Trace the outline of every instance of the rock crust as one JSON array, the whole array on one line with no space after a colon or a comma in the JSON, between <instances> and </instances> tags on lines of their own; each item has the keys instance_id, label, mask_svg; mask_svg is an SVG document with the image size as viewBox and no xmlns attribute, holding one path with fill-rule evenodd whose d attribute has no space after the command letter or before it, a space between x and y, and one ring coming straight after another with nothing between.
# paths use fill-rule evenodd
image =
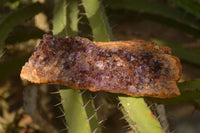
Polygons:
<instances>
[{"instance_id":1,"label":"rock crust","mask_svg":"<svg viewBox=\"0 0 200 133\"><path fill-rule=\"evenodd\" d=\"M167 47L163 47L156 44L156 43L138 40L128 41L102 42L93 42L86 38L78 37L73 38L71 37L63 37L48 35L44 35L39 45L35 49L29 60L22 69L21 74L21 78L35 83L45 83L65 85L77 89L87 89L91 91L106 91L114 93L120 93L132 96L145 96L165 98L178 96L180 94L177 83L181 75L181 67L180 60L176 57L171 55L171 49Z\"/></svg>"}]
</instances>

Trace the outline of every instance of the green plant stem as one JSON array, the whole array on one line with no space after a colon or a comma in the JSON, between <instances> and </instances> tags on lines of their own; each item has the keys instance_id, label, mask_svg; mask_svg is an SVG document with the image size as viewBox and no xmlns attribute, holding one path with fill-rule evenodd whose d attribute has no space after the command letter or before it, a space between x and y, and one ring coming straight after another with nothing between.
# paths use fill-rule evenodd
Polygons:
<instances>
[{"instance_id":1,"label":"green plant stem","mask_svg":"<svg viewBox=\"0 0 200 133\"><path fill-rule=\"evenodd\" d=\"M154 102L163 104L168 105L172 104L176 104L188 102L192 102L196 100L200 99L200 79L196 79L198 80L190 81L186 81L178 84L178 86L181 92L181 95L177 97L167 99L151 98L146 98Z\"/></svg>"},{"instance_id":2,"label":"green plant stem","mask_svg":"<svg viewBox=\"0 0 200 133\"><path fill-rule=\"evenodd\" d=\"M164 132L160 124L156 118L154 116L151 111L147 106L143 98L125 97L119 97L122 105L123 105L122 112L125 114L123 115L127 115L129 123L136 123L129 126L133 127L131 128L136 128L138 129L140 133L160 133Z\"/></svg>"},{"instance_id":3,"label":"green plant stem","mask_svg":"<svg viewBox=\"0 0 200 133\"><path fill-rule=\"evenodd\" d=\"M12 33L8 35L5 41L5 44L13 44L29 40L30 39L36 39L41 38L43 34L44 34L46 33L42 30L36 27L30 26L17 26L17 28L16 28L11 32Z\"/></svg>"},{"instance_id":4,"label":"green plant stem","mask_svg":"<svg viewBox=\"0 0 200 133\"><path fill-rule=\"evenodd\" d=\"M76 0L67 0L67 6L68 4L67 11L67 34L74 37L77 36L78 28L78 16L79 10L78 12L78 8L77 4L78 6L78 1Z\"/></svg>"},{"instance_id":5,"label":"green plant stem","mask_svg":"<svg viewBox=\"0 0 200 133\"><path fill-rule=\"evenodd\" d=\"M0 21L0 55L2 54L4 43L5 45L5 41L8 35L12 30L15 26L21 23L27 19L35 15L43 10L42 5L39 3L36 3L29 5L23 8L21 8L9 14L2 18L4 19Z\"/></svg>"},{"instance_id":6,"label":"green plant stem","mask_svg":"<svg viewBox=\"0 0 200 133\"><path fill-rule=\"evenodd\" d=\"M198 88L200 89L200 79L195 79L197 80L185 81L183 82L178 84L178 86L181 90L187 88L195 89Z\"/></svg>"},{"instance_id":7,"label":"green plant stem","mask_svg":"<svg viewBox=\"0 0 200 133\"><path fill-rule=\"evenodd\" d=\"M56 1L55 1L53 13L53 34L56 35L61 36L65 36L66 34L66 21L67 23L66 18L66 9L67 3L66 5L66 0L58 0Z\"/></svg>"},{"instance_id":8,"label":"green plant stem","mask_svg":"<svg viewBox=\"0 0 200 133\"><path fill-rule=\"evenodd\" d=\"M196 17L200 18L200 5L197 1L193 0L170 0L173 2L184 9L189 12L195 16L198 16Z\"/></svg>"},{"instance_id":9,"label":"green plant stem","mask_svg":"<svg viewBox=\"0 0 200 133\"><path fill-rule=\"evenodd\" d=\"M86 15L89 21L91 28L92 26L93 37L95 41L109 41L113 40L113 38L111 30L108 23L106 15L105 15L103 7L100 4L98 0L82 0L84 6L85 12L86 10Z\"/></svg>"},{"instance_id":10,"label":"green plant stem","mask_svg":"<svg viewBox=\"0 0 200 133\"><path fill-rule=\"evenodd\" d=\"M86 90L83 90L81 91L82 95L82 99L85 106L84 106L87 116L87 121L89 122L90 128L90 132L101 133L101 128L98 121L96 109L95 111L94 100L94 99L91 94L91 92Z\"/></svg>"},{"instance_id":11,"label":"green plant stem","mask_svg":"<svg viewBox=\"0 0 200 133\"><path fill-rule=\"evenodd\" d=\"M181 10L165 5L158 2L151 2L144 0L110 0L111 3L112 1L112 5L110 5L114 8L123 9L127 9L135 11L139 11L143 13L149 13L151 14L163 16L167 18L175 20L179 22L190 26L191 27L198 29L200 29L200 24L198 20L195 16L192 16L187 14L183 14L183 13Z\"/></svg>"},{"instance_id":12,"label":"green plant stem","mask_svg":"<svg viewBox=\"0 0 200 133\"><path fill-rule=\"evenodd\" d=\"M90 127L86 111L84 106L85 106L81 95L79 94L78 90L72 89L67 89L65 90L61 90L61 96L64 101L63 105L64 109L65 115L66 120L69 126L68 130L69 132L70 133L88 133L93 132L90 129Z\"/></svg>"},{"instance_id":13,"label":"green plant stem","mask_svg":"<svg viewBox=\"0 0 200 133\"><path fill-rule=\"evenodd\" d=\"M127 9L134 12L129 13L135 14L135 12L142 14L142 17L143 15L145 19L149 19L154 21L158 21L160 23L164 23L162 24L168 25L175 28L188 33L197 37L200 37L200 22L198 17L187 13L188 12L183 12L183 11L177 8L172 7L168 5L159 3L160 2L152 2L145 0L109 0L109 3L113 3L111 4L110 4L113 9L123 9L121 10ZM133 17L132 15L129 17ZM183 2L182 1L182 0L179 1Z\"/></svg>"},{"instance_id":14,"label":"green plant stem","mask_svg":"<svg viewBox=\"0 0 200 133\"><path fill-rule=\"evenodd\" d=\"M172 48L173 54L173 55L177 56L181 59L188 62L193 63L199 66L200 66L200 51L195 49L189 48L187 48L183 46L175 44L170 43L166 43L160 40L154 39L151 40L159 44L160 45L164 46L168 46L168 47Z\"/></svg>"}]
</instances>

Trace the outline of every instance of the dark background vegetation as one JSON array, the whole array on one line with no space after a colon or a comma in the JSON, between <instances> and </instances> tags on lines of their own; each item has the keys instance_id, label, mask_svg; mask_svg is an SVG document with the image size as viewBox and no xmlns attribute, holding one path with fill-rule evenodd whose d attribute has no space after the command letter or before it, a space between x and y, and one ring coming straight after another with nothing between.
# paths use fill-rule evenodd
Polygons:
<instances>
[{"instance_id":1,"label":"dark background vegetation","mask_svg":"<svg viewBox=\"0 0 200 133\"><path fill-rule=\"evenodd\" d=\"M151 103L149 105L162 103L164 108L166 119L168 125L165 130L166 132L185 133L200 133L200 77L200 2L197 0L182 0L182 3L178 0L104 0L100 2L105 8L113 34L116 40L131 40L138 39L158 42L159 44L171 47L174 55L178 56L181 60L183 67L183 74L179 82L188 81L185 88L184 84L178 84L183 94L181 98L161 100L157 99L150 99ZM34 48L45 33L52 34L53 27L52 22L53 16L54 0L0 0L0 132L11 133L25 133L56 132L64 127L63 123L55 118L59 111L52 106L57 103L55 96L52 100L49 96L52 92L56 92L56 87L48 87L45 85L39 87L22 81L19 76L21 68L27 60ZM116 105L109 101L104 101L100 98L98 99L107 106L98 114L101 119L107 118L105 123L103 132L132 132L121 129L127 122L117 120L122 114L116 109ZM79 31L78 35L92 39L91 30L83 12L80 16ZM36 98L36 103L29 101L23 102L23 91L31 91L34 87L38 90ZM80 3L80 12L83 10ZM23 104L27 113L24 111ZM32 111L37 108L36 112ZM28 106L29 102L32 106Z\"/></svg>"}]
</instances>

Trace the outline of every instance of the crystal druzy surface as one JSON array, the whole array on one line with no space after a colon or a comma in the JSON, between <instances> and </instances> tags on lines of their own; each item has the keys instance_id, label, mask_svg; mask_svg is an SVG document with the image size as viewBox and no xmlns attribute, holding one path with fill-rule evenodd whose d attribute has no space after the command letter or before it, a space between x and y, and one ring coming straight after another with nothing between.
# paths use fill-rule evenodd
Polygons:
<instances>
[{"instance_id":1,"label":"crystal druzy surface","mask_svg":"<svg viewBox=\"0 0 200 133\"><path fill-rule=\"evenodd\" d=\"M99 91L101 90L116 93L121 93L133 96L144 96L159 97L161 98L178 96L180 93L177 87L177 81L179 80L181 73L181 65L179 59L176 57L171 55L171 50L167 47L162 47L152 42L140 41L127 41L105 42L93 42L85 38L79 37L71 38L73 37L67 37L67 38L49 35L44 35L39 45L35 49L29 60L22 69L21 74L21 78L36 83L45 83L65 85L77 89L87 89L93 91Z\"/></svg>"}]
</instances>

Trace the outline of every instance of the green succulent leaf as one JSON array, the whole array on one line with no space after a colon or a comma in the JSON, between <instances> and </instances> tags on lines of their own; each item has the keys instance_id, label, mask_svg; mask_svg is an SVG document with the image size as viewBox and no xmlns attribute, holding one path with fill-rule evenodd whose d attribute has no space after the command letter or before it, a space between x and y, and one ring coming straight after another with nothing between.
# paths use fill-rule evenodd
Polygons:
<instances>
[{"instance_id":1,"label":"green succulent leaf","mask_svg":"<svg viewBox=\"0 0 200 133\"><path fill-rule=\"evenodd\" d=\"M186 88L195 89L199 88L200 90L200 79L195 79L197 80L185 81L183 82L178 84L178 86L181 90Z\"/></svg>"},{"instance_id":2,"label":"green succulent leaf","mask_svg":"<svg viewBox=\"0 0 200 133\"><path fill-rule=\"evenodd\" d=\"M43 6L39 3L34 3L32 4L31 4L23 8L20 8L12 12L4 17L3 16L3 20L0 21L0 55L2 54L4 43L5 45L5 41L8 35L13 29L13 28L21 23L37 14L43 10L42 7Z\"/></svg>"},{"instance_id":3,"label":"green succulent leaf","mask_svg":"<svg viewBox=\"0 0 200 133\"><path fill-rule=\"evenodd\" d=\"M13 44L29 40L30 39L36 39L41 38L43 34L44 34L46 33L42 30L36 27L30 26L17 26L8 36L5 41L5 44Z\"/></svg>"},{"instance_id":4,"label":"green succulent leaf","mask_svg":"<svg viewBox=\"0 0 200 133\"><path fill-rule=\"evenodd\" d=\"M166 104L164 105L176 104L188 102L192 102L196 100L199 100L200 98L200 79L195 79L197 80L185 81L183 82L178 84L179 90L180 88L181 95L177 97L167 99L151 98L147 98L150 100L157 103Z\"/></svg>"},{"instance_id":5,"label":"green succulent leaf","mask_svg":"<svg viewBox=\"0 0 200 133\"><path fill-rule=\"evenodd\" d=\"M97 126L98 122L97 122L94 114L96 113L94 110L94 108L91 102L92 102L91 96L90 92L84 92L82 93L77 90L73 89L64 89L66 90L61 90L61 96L64 101L63 105L65 114L65 117L68 124L68 129L69 133L90 133L95 131L98 132L100 131L99 126ZM90 102L89 103L89 104L86 103Z\"/></svg>"},{"instance_id":6,"label":"green succulent leaf","mask_svg":"<svg viewBox=\"0 0 200 133\"><path fill-rule=\"evenodd\" d=\"M109 2L111 6L111 8L118 9L124 9L128 10L133 11L132 14L133 14L136 12L142 14L143 14L144 18L159 22L170 26L193 35L197 37L200 37L200 23L198 17L187 13L187 12L184 13L183 11L177 8L172 7L166 4L163 4L159 2L152 2L145 0L109 0ZM181 2L183 1L181 0L180 0ZM190 0L186 0L188 1Z\"/></svg>"},{"instance_id":7,"label":"green succulent leaf","mask_svg":"<svg viewBox=\"0 0 200 133\"><path fill-rule=\"evenodd\" d=\"M54 4L53 17L53 34L56 35L61 36L65 36L67 31L66 30L66 11L67 13L66 8L67 6L66 1L66 0L57 0L57 2L56 0Z\"/></svg>"},{"instance_id":8,"label":"green succulent leaf","mask_svg":"<svg viewBox=\"0 0 200 133\"><path fill-rule=\"evenodd\" d=\"M170 0L173 2L184 9L189 12L195 16L198 16L196 17L200 18L200 5L197 1L193 0Z\"/></svg>"},{"instance_id":9,"label":"green succulent leaf","mask_svg":"<svg viewBox=\"0 0 200 133\"><path fill-rule=\"evenodd\" d=\"M111 0L112 4L112 7L120 9L127 9L135 11L140 11L140 12L153 14L163 16L167 18L169 18L177 21L191 26L192 27L199 29L200 28L200 24L197 18L193 16L185 14L180 10L176 8L171 7L167 5L162 4L158 2L151 2L144 0Z\"/></svg>"},{"instance_id":10,"label":"green succulent leaf","mask_svg":"<svg viewBox=\"0 0 200 133\"><path fill-rule=\"evenodd\" d=\"M77 4L78 6L78 1L76 0L67 0L67 6L68 4L67 11L67 34L74 37L77 36L78 30L78 20L79 22L78 18L78 14L79 12L78 8Z\"/></svg>"},{"instance_id":11,"label":"green succulent leaf","mask_svg":"<svg viewBox=\"0 0 200 133\"><path fill-rule=\"evenodd\" d=\"M92 29L93 35L94 40L97 41L109 41L113 40L113 38L111 30L108 23L107 18L104 12L105 12L103 7L102 6L99 2L98 0L82 0L83 2L84 7L86 12L86 15L89 21L89 23Z\"/></svg>"},{"instance_id":12,"label":"green succulent leaf","mask_svg":"<svg viewBox=\"0 0 200 133\"><path fill-rule=\"evenodd\" d=\"M119 98L123 106L122 111L127 118L126 118L130 125L133 129L137 129L140 133L162 133L165 131L163 131L161 126L157 119L154 116L151 111L146 104L143 98L125 97L120 96Z\"/></svg>"},{"instance_id":13,"label":"green succulent leaf","mask_svg":"<svg viewBox=\"0 0 200 133\"><path fill-rule=\"evenodd\" d=\"M195 49L185 47L180 45L169 43L167 43L163 41L155 39L153 39L151 40L159 44L160 45L164 46L168 46L168 47L172 48L173 55L177 56L181 59L183 60L197 65L200 66L200 51Z\"/></svg>"}]
</instances>

